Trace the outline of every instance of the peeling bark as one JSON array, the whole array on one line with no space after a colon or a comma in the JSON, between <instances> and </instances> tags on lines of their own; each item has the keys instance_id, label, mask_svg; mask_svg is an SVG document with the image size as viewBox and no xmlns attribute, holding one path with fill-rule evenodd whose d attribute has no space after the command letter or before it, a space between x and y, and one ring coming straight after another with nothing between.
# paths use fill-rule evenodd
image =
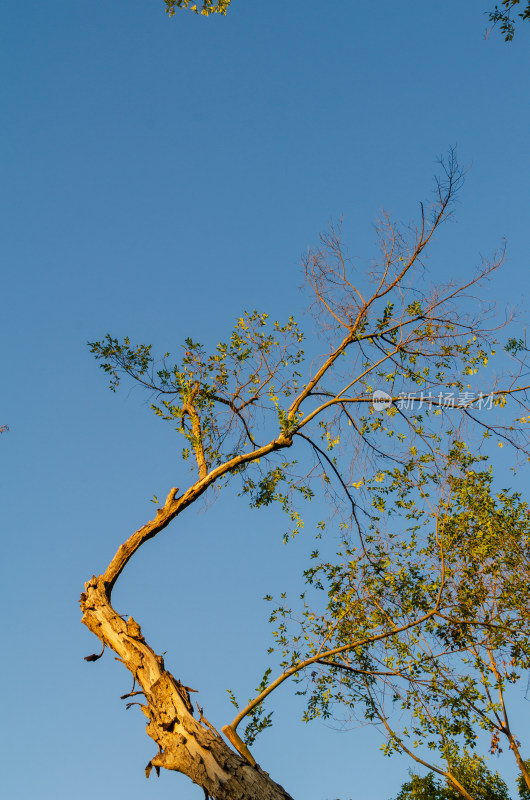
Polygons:
<instances>
[{"instance_id":1,"label":"peeling bark","mask_svg":"<svg viewBox=\"0 0 530 800\"><path fill-rule=\"evenodd\" d=\"M158 746L158 752L146 767L146 777L154 768L158 773L161 767L183 773L202 788L214 800L292 800L289 794L269 777L258 765L254 766L231 749L220 735L201 715L199 720L195 718L188 690L165 669L163 658L155 653L145 641L138 623L131 617L126 621L116 613L110 602L107 582L104 576L93 577L86 585L81 597L82 621L104 644L115 652L118 658L132 674L145 699L140 705L148 721L146 731Z\"/></svg>"}]
</instances>

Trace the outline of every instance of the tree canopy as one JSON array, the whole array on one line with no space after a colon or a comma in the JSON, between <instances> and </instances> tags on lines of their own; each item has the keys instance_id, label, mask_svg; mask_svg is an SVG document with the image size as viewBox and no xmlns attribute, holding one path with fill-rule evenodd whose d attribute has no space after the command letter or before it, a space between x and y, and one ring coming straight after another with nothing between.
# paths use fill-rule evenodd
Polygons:
<instances>
[{"instance_id":1,"label":"tree canopy","mask_svg":"<svg viewBox=\"0 0 530 800\"><path fill-rule=\"evenodd\" d=\"M89 345L115 390L128 378L148 391L153 412L183 439L182 457L192 470L191 483L182 490L172 487L154 517L122 543L104 572L88 581L81 597L84 623L133 674L136 687L123 698L141 694L148 734L159 747L146 770L172 769L186 774L216 800L289 797L256 763L250 748L257 735L271 725L272 712L264 707L279 686L290 679L307 698L305 719L359 714L386 732L387 751L407 754L440 775L466 800L480 800L461 783L457 747L476 747L476 730L484 728L496 743L506 736L529 789L530 780L507 716L504 691L528 666L529 509L518 493L494 490L487 450L491 439L526 459L530 457L528 386L524 383L526 346L514 335L502 347L502 328L476 296L482 282L502 267L502 251L463 282L429 284L423 258L441 224L449 217L464 175L452 151L444 163L431 206L421 205L417 225L403 230L384 214L378 226L379 258L364 274L347 258L339 227L332 227L302 259L316 330L308 341L293 319L272 323L266 313L255 311L238 318L231 335L210 352L190 337L185 340L180 358L153 355L152 346L108 336ZM304 528L303 503L316 497L328 507L315 531L317 541L331 531L341 539L336 559L322 559L317 545L305 574L307 588L296 610L284 596L272 604L275 643L255 697L244 705L230 692L238 715L221 728L232 750L144 638L136 620L118 617L110 602L113 587L135 552L210 491L234 486L256 509L278 504L287 515L286 540ZM415 754L416 745L425 745L439 760L432 763ZM501 380L491 368L500 359L500 370L511 367ZM309 360L303 349L320 354Z\"/></svg>"},{"instance_id":2,"label":"tree canopy","mask_svg":"<svg viewBox=\"0 0 530 800\"><path fill-rule=\"evenodd\" d=\"M529 788L530 782L519 739L510 724L507 697L509 687L523 678L530 662L529 599L530 510L518 495L504 491L491 495L492 469L483 470L485 457L472 457L462 443L458 443L449 455L450 473L445 487L440 487L440 473L415 479L411 473L397 469L383 477L374 499L385 498L388 531L382 532L382 519L378 519L369 547L370 562L359 581L358 572L359 559L352 548L345 548L342 562L319 564L308 572L310 584L326 591L330 599L326 616L317 618L321 634L338 641L380 628L383 618L392 623L397 633L350 651L336 653L332 661L322 658L309 686L309 715L330 717L351 708L351 712L379 724L387 737L386 753L404 753L439 774L466 799L482 796L463 788L458 776L464 764L456 758L461 746L476 747L477 733L482 730L490 735L492 753L501 749L501 738L505 739ZM423 624L404 628L412 607L435 611ZM309 626L304 619L302 628L310 633L311 648L320 647L313 617ZM409 520L409 536L403 535L398 519L400 515Z\"/></svg>"}]
</instances>

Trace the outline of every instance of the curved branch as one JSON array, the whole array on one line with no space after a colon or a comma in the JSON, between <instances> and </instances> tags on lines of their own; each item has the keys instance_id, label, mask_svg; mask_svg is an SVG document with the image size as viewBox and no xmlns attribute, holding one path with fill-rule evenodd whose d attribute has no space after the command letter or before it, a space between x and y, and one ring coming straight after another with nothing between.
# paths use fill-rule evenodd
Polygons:
<instances>
[{"instance_id":1,"label":"curved branch","mask_svg":"<svg viewBox=\"0 0 530 800\"><path fill-rule=\"evenodd\" d=\"M304 660L286 670L271 683L243 709L239 713L229 725L224 726L222 730L242 755L246 755L248 749L237 734L236 730L241 721L272 692L290 677L313 664L344 652L376 642L418 626L425 622L436 614L439 601L438 596L436 606L420 618L388 631L326 651Z\"/></svg>"},{"instance_id":2,"label":"curved branch","mask_svg":"<svg viewBox=\"0 0 530 800\"><path fill-rule=\"evenodd\" d=\"M171 489L163 507L158 509L156 517L130 536L125 542L121 544L102 577L109 597L116 581L130 559L134 554L145 542L154 537L170 523L174 518L195 501L216 481L228 473L240 467L245 464L261 458L272 452L277 451L292 445L292 438L282 433L267 444L248 453L241 454L220 465L212 470L205 476L194 484L180 497L176 499L177 489Z\"/></svg>"}]
</instances>

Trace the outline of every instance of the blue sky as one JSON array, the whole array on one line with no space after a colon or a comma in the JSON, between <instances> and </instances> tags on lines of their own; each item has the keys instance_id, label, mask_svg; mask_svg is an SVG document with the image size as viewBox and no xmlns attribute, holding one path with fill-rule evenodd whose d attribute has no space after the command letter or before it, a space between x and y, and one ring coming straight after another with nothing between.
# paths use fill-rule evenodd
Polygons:
<instances>
[{"instance_id":1,"label":"blue sky","mask_svg":"<svg viewBox=\"0 0 530 800\"><path fill-rule=\"evenodd\" d=\"M153 514L149 498L187 480L175 438L149 411L139 391L111 395L85 344L109 331L175 351L186 336L211 344L228 333L235 317L256 307L282 319L293 312L311 332L301 285L300 255L330 221L344 214L344 239L359 263L369 263L375 251L374 220L383 206L407 223L430 193L437 157L453 144L470 170L452 223L441 232L430 263L433 275L461 276L508 238L508 253L502 276L488 287L492 301L520 306L520 325L527 317L530 156L530 30L522 28L510 46L496 34L484 41L486 0L305 2L234 0L228 17L203 19L181 13L168 20L161 0L71 1L3 3L0 50L3 80L1 195L3 380L0 398L0 423L11 427L1 438L3 637L4 796L11 800L91 798L105 785L104 797L196 799L202 791L174 773L146 782L142 769L154 752L137 708L126 713L118 696L129 690L129 676L109 655L94 665L82 661L99 644L80 626L77 600L85 580L105 567L121 540ZM211 509L193 512L142 550L121 579L113 598L121 613L133 613L156 650L168 650L167 665L186 684L198 687L206 714L218 727L232 718L226 687L248 697L261 677L268 638L264 593L295 585L308 542L281 543L282 521L273 513L256 514L228 491ZM384 759L376 732L365 729L340 734L323 725L302 726L299 705L284 688L276 703L276 726L255 745L258 760L293 796L307 800L386 800L395 794L410 765L403 759ZM492 762L512 777L510 761Z\"/></svg>"}]
</instances>

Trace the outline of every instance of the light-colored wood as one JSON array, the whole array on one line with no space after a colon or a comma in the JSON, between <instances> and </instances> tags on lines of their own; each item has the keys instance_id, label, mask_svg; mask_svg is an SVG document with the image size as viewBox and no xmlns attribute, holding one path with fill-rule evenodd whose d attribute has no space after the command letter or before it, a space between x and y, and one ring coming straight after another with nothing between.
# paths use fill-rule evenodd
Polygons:
<instances>
[{"instance_id":1,"label":"light-colored wood","mask_svg":"<svg viewBox=\"0 0 530 800\"><path fill-rule=\"evenodd\" d=\"M118 658L133 675L145 698L142 709L148 720L146 731L158 746L158 751L146 767L146 776L154 768L158 771L161 767L183 773L202 788L213 800L293 800L287 792L277 784L257 765L253 765L231 749L218 733L195 717L187 689L165 669L163 658L155 653L146 642L136 621L132 617L125 621L112 608L103 576L94 577L85 586L81 599L83 622Z\"/></svg>"}]
</instances>

